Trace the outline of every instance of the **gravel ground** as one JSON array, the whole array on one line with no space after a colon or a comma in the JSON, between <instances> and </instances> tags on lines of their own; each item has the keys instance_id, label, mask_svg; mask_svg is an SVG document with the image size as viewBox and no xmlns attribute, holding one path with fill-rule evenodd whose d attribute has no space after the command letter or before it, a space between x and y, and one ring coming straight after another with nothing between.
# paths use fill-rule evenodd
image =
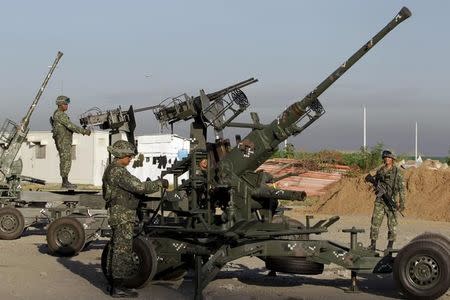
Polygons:
<instances>
[{"instance_id":1,"label":"gravel ground","mask_svg":"<svg viewBox=\"0 0 450 300\"><path fill-rule=\"evenodd\" d=\"M48 256L44 230L28 230L21 239L10 241L0 241L0 299L109 299L106 289L106 283L100 268L100 255L106 240L96 242L76 257L68 258ZM245 257L228 264L208 286L203 293L206 299L350 299L399 299L404 298L398 292L390 275L379 276L373 275L358 277L361 294L345 294L344 289L349 286L349 272L334 265L326 266L323 274L314 276L289 275L279 274L275 277L269 277L262 261L257 258ZM140 290L140 299L191 299L193 295L193 277L191 273L182 280L174 282L155 282ZM400 219L398 247L402 246L417 235L425 231L440 232L450 237L450 223L415 220L411 219ZM344 216L325 233L317 238L330 239L343 243L349 243L348 234L343 234L340 230L354 226L368 230L370 225L370 216ZM361 235L360 240L366 245L369 239L367 233ZM383 223L381 238L386 236L386 227ZM383 249L387 242L380 239L379 248ZM450 291L441 298L450 300ZM328 216L316 216L313 221L317 221ZM297 214L294 210L291 214Z\"/></svg>"}]
</instances>

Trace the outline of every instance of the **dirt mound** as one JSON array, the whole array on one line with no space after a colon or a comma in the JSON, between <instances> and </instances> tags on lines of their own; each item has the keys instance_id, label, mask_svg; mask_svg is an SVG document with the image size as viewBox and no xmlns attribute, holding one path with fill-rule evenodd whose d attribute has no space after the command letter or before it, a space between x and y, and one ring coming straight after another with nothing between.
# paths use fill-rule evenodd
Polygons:
<instances>
[{"instance_id":1,"label":"dirt mound","mask_svg":"<svg viewBox=\"0 0 450 300\"><path fill-rule=\"evenodd\" d=\"M409 218L417 218L429 220L442 221L450 222L450 173L449 169L442 169L436 170L424 166L417 168L411 168L405 171L404 175L406 187L406 207L405 216ZM318 202L314 205L313 210L318 213L329 214L356 215L370 215L373 209L374 193L370 185L363 180L365 175L355 178L345 178L329 187L325 195L321 196Z\"/></svg>"}]
</instances>

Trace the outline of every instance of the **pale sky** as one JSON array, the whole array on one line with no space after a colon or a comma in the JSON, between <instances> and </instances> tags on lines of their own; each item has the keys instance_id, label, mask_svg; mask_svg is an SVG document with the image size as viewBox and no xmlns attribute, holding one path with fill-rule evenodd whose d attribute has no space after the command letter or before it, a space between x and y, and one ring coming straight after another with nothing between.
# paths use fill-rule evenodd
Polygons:
<instances>
[{"instance_id":1,"label":"pale sky","mask_svg":"<svg viewBox=\"0 0 450 300\"><path fill-rule=\"evenodd\" d=\"M450 1L394 1L390 0L368 1L238 1L234 0L174 1L50 1L1 1L0 14L1 58L0 79L0 117L19 121L25 114L58 50L65 53L31 120L31 130L49 130L48 118L55 108L54 101L61 92L72 99L69 114L78 124L78 115L94 106L104 109L113 109L119 105L139 107L153 105L168 97L182 94L197 95L199 89L212 92L250 77L257 77L260 81L244 90L252 105L241 121L248 120L249 111L258 111L263 122L270 122L289 104L302 98L394 17L403 5L409 7L413 16L400 25L321 96L321 101L327 112L301 135L289 139L298 149L309 150L331 149L358 150L363 141L362 120L363 105L367 107L369 147L380 141L398 153L414 153L414 122L419 122L419 152L426 155L447 155L450 145L450 87L449 80L450 26ZM159 128L151 112L138 113L138 134L157 133ZM175 127L181 135L188 135L185 124ZM234 131L228 130L227 134L234 137Z\"/></svg>"}]
</instances>

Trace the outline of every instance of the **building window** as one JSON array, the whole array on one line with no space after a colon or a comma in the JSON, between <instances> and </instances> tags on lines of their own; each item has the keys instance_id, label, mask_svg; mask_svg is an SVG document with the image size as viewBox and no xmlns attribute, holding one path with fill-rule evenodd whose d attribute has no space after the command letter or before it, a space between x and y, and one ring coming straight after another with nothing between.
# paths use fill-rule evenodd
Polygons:
<instances>
[{"instance_id":1,"label":"building window","mask_svg":"<svg viewBox=\"0 0 450 300\"><path fill-rule=\"evenodd\" d=\"M72 160L76 160L76 145L72 145L71 148L71 158Z\"/></svg>"},{"instance_id":2,"label":"building window","mask_svg":"<svg viewBox=\"0 0 450 300\"><path fill-rule=\"evenodd\" d=\"M46 159L46 145L42 145L39 143L35 145L35 155L36 159Z\"/></svg>"}]
</instances>

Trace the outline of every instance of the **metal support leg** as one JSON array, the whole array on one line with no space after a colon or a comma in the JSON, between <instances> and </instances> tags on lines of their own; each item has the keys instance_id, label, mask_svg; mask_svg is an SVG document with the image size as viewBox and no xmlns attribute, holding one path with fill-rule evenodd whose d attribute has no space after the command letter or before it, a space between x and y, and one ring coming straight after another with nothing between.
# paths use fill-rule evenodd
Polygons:
<instances>
[{"instance_id":1,"label":"metal support leg","mask_svg":"<svg viewBox=\"0 0 450 300\"><path fill-rule=\"evenodd\" d=\"M357 276L355 271L351 271L351 284L350 288L345 291L345 292L350 293L359 293L360 291L357 285Z\"/></svg>"},{"instance_id":2,"label":"metal support leg","mask_svg":"<svg viewBox=\"0 0 450 300\"><path fill-rule=\"evenodd\" d=\"M194 299L197 300L202 300L203 298L202 291L203 291L201 279L202 263L202 257L198 255L195 255L195 290Z\"/></svg>"},{"instance_id":3,"label":"metal support leg","mask_svg":"<svg viewBox=\"0 0 450 300\"><path fill-rule=\"evenodd\" d=\"M347 229L341 230L346 233L350 233L350 246L351 250L352 250L356 249L358 244L357 241L357 234L359 233L363 233L365 229L358 229L354 227L350 228L352 229ZM357 285L357 275L355 271L351 271L351 286L344 292L351 293L359 293L360 291Z\"/></svg>"}]
</instances>

